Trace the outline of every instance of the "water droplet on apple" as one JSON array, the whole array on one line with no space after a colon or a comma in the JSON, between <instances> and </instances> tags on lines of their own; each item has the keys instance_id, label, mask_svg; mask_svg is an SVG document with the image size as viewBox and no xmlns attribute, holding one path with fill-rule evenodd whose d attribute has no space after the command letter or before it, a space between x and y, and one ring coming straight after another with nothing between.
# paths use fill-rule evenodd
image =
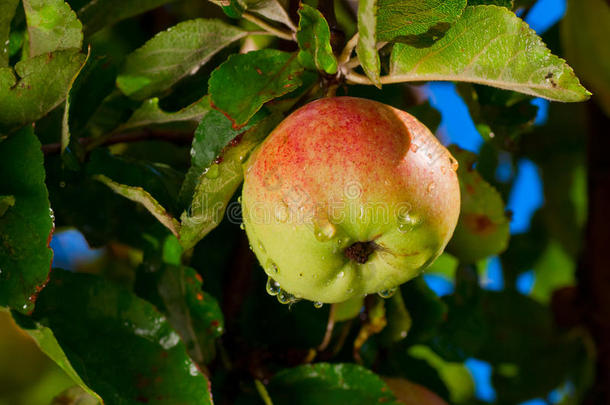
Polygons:
<instances>
[{"instance_id":1,"label":"water droplet on apple","mask_svg":"<svg viewBox=\"0 0 610 405\"><path fill-rule=\"evenodd\" d=\"M313 304L316 309L319 309L323 307L323 303L321 302L314 302L314 304Z\"/></svg>"},{"instance_id":2,"label":"water droplet on apple","mask_svg":"<svg viewBox=\"0 0 610 405\"><path fill-rule=\"evenodd\" d=\"M237 202L241 204L242 202L242 196L240 196L237 198Z\"/></svg>"},{"instance_id":3,"label":"water droplet on apple","mask_svg":"<svg viewBox=\"0 0 610 405\"><path fill-rule=\"evenodd\" d=\"M354 289L353 288L349 288L347 291L348 295L349 294L353 293Z\"/></svg>"},{"instance_id":4,"label":"water droplet on apple","mask_svg":"<svg viewBox=\"0 0 610 405\"><path fill-rule=\"evenodd\" d=\"M208 169L205 174L206 177L210 179L214 179L218 177L219 175L219 165L217 164L212 164Z\"/></svg>"},{"instance_id":5,"label":"water droplet on apple","mask_svg":"<svg viewBox=\"0 0 610 405\"><path fill-rule=\"evenodd\" d=\"M418 218L412 215L408 212L404 212L399 214L397 218L398 228L401 233L405 233L411 231L418 223Z\"/></svg>"},{"instance_id":6,"label":"water droplet on apple","mask_svg":"<svg viewBox=\"0 0 610 405\"><path fill-rule=\"evenodd\" d=\"M274 296L278 295L281 289L279 283L270 277L269 276L266 285L266 290L269 295Z\"/></svg>"},{"instance_id":7,"label":"water droplet on apple","mask_svg":"<svg viewBox=\"0 0 610 405\"><path fill-rule=\"evenodd\" d=\"M441 173L444 174L446 173L446 169L445 166L441 166L440 169Z\"/></svg>"},{"instance_id":8,"label":"water droplet on apple","mask_svg":"<svg viewBox=\"0 0 610 405\"><path fill-rule=\"evenodd\" d=\"M275 274L279 273L279 270L277 265L270 259L267 261L266 268L269 273L275 273Z\"/></svg>"},{"instance_id":9,"label":"water droplet on apple","mask_svg":"<svg viewBox=\"0 0 610 405\"><path fill-rule=\"evenodd\" d=\"M435 189L436 185L434 182L430 182L427 187L427 191L430 193L431 192Z\"/></svg>"},{"instance_id":10,"label":"water droplet on apple","mask_svg":"<svg viewBox=\"0 0 610 405\"><path fill-rule=\"evenodd\" d=\"M392 288L379 291L378 294L380 297L386 299L391 297L396 293L397 289L396 287Z\"/></svg>"},{"instance_id":11,"label":"water droplet on apple","mask_svg":"<svg viewBox=\"0 0 610 405\"><path fill-rule=\"evenodd\" d=\"M266 250L263 245L261 241L258 241L258 246L259 250L263 253L266 253Z\"/></svg>"},{"instance_id":12,"label":"water droplet on apple","mask_svg":"<svg viewBox=\"0 0 610 405\"><path fill-rule=\"evenodd\" d=\"M336 227L325 217L316 219L314 222L314 234L317 239L322 242L325 242L331 239L336 233Z\"/></svg>"},{"instance_id":13,"label":"water droplet on apple","mask_svg":"<svg viewBox=\"0 0 610 405\"><path fill-rule=\"evenodd\" d=\"M275 218L278 222L283 223L287 221L288 219L288 208L283 202L280 206L279 204L275 209Z\"/></svg>"},{"instance_id":14,"label":"water droplet on apple","mask_svg":"<svg viewBox=\"0 0 610 405\"><path fill-rule=\"evenodd\" d=\"M459 166L459 164L457 160L452 157L450 157L450 161L451 167L453 171L457 171Z\"/></svg>"},{"instance_id":15,"label":"water droplet on apple","mask_svg":"<svg viewBox=\"0 0 610 405\"><path fill-rule=\"evenodd\" d=\"M240 225L240 229L245 230L245 224L242 222Z\"/></svg>"},{"instance_id":16,"label":"water droplet on apple","mask_svg":"<svg viewBox=\"0 0 610 405\"><path fill-rule=\"evenodd\" d=\"M339 278L343 278L345 275L344 271L342 271L338 273L337 277Z\"/></svg>"},{"instance_id":17,"label":"water droplet on apple","mask_svg":"<svg viewBox=\"0 0 610 405\"><path fill-rule=\"evenodd\" d=\"M411 151L415 153L415 151L416 153L419 147L414 143L412 143L410 147Z\"/></svg>"},{"instance_id":18,"label":"water droplet on apple","mask_svg":"<svg viewBox=\"0 0 610 405\"><path fill-rule=\"evenodd\" d=\"M291 304L297 301L297 300L294 295L293 295L282 289L281 288L279 292L277 295L277 300L282 304Z\"/></svg>"}]
</instances>

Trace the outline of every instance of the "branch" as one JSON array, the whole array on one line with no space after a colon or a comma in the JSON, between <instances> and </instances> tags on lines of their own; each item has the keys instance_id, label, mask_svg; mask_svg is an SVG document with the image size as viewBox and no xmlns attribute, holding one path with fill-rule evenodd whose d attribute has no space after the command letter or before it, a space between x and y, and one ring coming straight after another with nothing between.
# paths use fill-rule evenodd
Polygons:
<instances>
[{"instance_id":1,"label":"branch","mask_svg":"<svg viewBox=\"0 0 610 405\"><path fill-rule=\"evenodd\" d=\"M294 33L281 29L272 26L261 19L246 12L242 14L243 18L253 23L266 31L270 34L275 36L279 38L291 41L295 41L295 37Z\"/></svg>"},{"instance_id":2,"label":"branch","mask_svg":"<svg viewBox=\"0 0 610 405\"><path fill-rule=\"evenodd\" d=\"M117 134L104 140L97 146L106 145L110 145L122 143L128 143L149 140L159 140L173 143L181 145L189 145L192 141L193 133L173 132L156 132L148 130L144 131L121 134ZM42 145L41 149L45 155L51 155L60 153L61 149L61 143L54 143ZM81 145L86 147L99 141L99 138L79 138L78 141Z\"/></svg>"}]
</instances>

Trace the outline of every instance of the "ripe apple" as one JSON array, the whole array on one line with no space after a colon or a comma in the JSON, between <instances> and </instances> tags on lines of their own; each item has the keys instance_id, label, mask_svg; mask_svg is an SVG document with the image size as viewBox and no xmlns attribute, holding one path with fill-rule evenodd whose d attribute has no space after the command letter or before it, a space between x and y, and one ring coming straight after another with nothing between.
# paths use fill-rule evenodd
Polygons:
<instances>
[{"instance_id":1,"label":"ripe apple","mask_svg":"<svg viewBox=\"0 0 610 405\"><path fill-rule=\"evenodd\" d=\"M450 239L457 222L460 206L459 184L456 174L457 162L424 125L407 113L374 101L348 97L319 99L295 111L274 130L246 163L242 199L243 220L252 249L269 277L268 290L284 303L301 297L318 303L334 303L376 292L388 296L399 285L421 273L443 250Z\"/></svg>"}]
</instances>

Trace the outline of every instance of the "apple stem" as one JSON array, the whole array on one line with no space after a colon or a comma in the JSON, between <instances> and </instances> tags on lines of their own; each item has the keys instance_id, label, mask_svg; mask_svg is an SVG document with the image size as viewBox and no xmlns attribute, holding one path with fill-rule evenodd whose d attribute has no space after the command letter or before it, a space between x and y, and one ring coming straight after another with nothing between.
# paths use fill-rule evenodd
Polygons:
<instances>
[{"instance_id":1,"label":"apple stem","mask_svg":"<svg viewBox=\"0 0 610 405\"><path fill-rule=\"evenodd\" d=\"M344 253L347 258L361 264L367 263L369 257L378 247L376 243L371 241L366 242L357 242L351 245L344 250Z\"/></svg>"}]
</instances>

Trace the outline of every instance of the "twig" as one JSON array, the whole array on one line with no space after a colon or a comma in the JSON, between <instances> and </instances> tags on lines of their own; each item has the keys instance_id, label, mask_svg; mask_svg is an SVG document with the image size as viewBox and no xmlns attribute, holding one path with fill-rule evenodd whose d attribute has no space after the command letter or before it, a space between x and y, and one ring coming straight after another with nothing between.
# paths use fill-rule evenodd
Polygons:
<instances>
[{"instance_id":1,"label":"twig","mask_svg":"<svg viewBox=\"0 0 610 405\"><path fill-rule=\"evenodd\" d=\"M128 143L149 140L160 140L174 143L182 145L192 143L193 133L168 132L140 131L142 132L137 132L121 134L117 134L104 140L104 141L98 144L98 146L105 145L109 145L123 143ZM61 143L54 143L42 145L41 149L45 155L51 155L60 153L61 147ZM98 138L79 138L77 142L86 147L98 142Z\"/></svg>"},{"instance_id":2,"label":"twig","mask_svg":"<svg viewBox=\"0 0 610 405\"><path fill-rule=\"evenodd\" d=\"M320 352L325 350L329 344L331 339L335 324L335 320L336 304L332 304L330 309L328 321L326 331L323 340L317 349L319 353Z\"/></svg>"},{"instance_id":3,"label":"twig","mask_svg":"<svg viewBox=\"0 0 610 405\"><path fill-rule=\"evenodd\" d=\"M294 41L295 39L294 33L274 27L267 23L261 19L246 12L242 14L243 18L255 24L269 33L279 38L286 39L284 40Z\"/></svg>"},{"instance_id":4,"label":"twig","mask_svg":"<svg viewBox=\"0 0 610 405\"><path fill-rule=\"evenodd\" d=\"M367 77L363 75L351 71L346 74L345 78L348 83L356 84L371 85L375 84ZM382 76L379 81L383 84L401 83L405 81L404 77L387 75L389 76Z\"/></svg>"},{"instance_id":5,"label":"twig","mask_svg":"<svg viewBox=\"0 0 610 405\"><path fill-rule=\"evenodd\" d=\"M273 405L273 403L264 385L260 380L256 379L255 382L256 387L259 394L265 405Z\"/></svg>"},{"instance_id":6,"label":"twig","mask_svg":"<svg viewBox=\"0 0 610 405\"><path fill-rule=\"evenodd\" d=\"M339 57L338 60L339 65L342 66L346 64L349 60L354 48L355 48L358 42L359 36L357 32L347 43Z\"/></svg>"}]
</instances>

